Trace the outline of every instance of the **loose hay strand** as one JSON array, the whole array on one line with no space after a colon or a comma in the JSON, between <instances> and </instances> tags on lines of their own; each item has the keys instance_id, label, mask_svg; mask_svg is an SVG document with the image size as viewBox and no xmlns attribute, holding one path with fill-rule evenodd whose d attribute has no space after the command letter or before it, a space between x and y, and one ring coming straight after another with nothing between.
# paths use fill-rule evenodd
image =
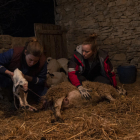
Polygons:
<instances>
[{"instance_id":1,"label":"loose hay strand","mask_svg":"<svg viewBox=\"0 0 140 140\"><path fill-rule=\"evenodd\" d=\"M56 125L46 130L42 131L43 132L48 133L56 128L57 128L57 127L59 124Z\"/></svg>"},{"instance_id":2,"label":"loose hay strand","mask_svg":"<svg viewBox=\"0 0 140 140\"><path fill-rule=\"evenodd\" d=\"M85 131L82 131L79 133L67 139L68 140L69 140L76 137L77 136L87 131L88 130L83 130Z\"/></svg>"}]
</instances>

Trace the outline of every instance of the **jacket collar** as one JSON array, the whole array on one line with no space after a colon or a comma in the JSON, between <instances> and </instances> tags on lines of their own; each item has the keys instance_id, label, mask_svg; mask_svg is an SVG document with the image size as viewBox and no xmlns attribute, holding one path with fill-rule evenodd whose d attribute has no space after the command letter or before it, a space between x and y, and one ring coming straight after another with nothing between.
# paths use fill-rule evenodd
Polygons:
<instances>
[{"instance_id":1,"label":"jacket collar","mask_svg":"<svg viewBox=\"0 0 140 140\"><path fill-rule=\"evenodd\" d=\"M76 51L82 55L82 45L78 45L76 48Z\"/></svg>"}]
</instances>

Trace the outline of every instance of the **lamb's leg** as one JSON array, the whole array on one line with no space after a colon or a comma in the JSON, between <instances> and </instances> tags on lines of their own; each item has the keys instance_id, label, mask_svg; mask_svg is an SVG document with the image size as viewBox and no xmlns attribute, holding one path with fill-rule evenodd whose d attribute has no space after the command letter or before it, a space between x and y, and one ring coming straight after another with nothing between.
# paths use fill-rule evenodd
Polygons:
<instances>
[{"instance_id":1,"label":"lamb's leg","mask_svg":"<svg viewBox=\"0 0 140 140\"><path fill-rule=\"evenodd\" d=\"M55 113L55 116L57 121L62 122L63 122L62 116L61 115L61 111L60 113L61 109L61 108L63 100L65 97L64 96L60 98L55 102L54 106L55 110L54 109Z\"/></svg>"},{"instance_id":2,"label":"lamb's leg","mask_svg":"<svg viewBox=\"0 0 140 140\"><path fill-rule=\"evenodd\" d=\"M106 94L105 98L106 96L106 100L107 99L112 102L116 101L115 100L110 94Z\"/></svg>"},{"instance_id":3,"label":"lamb's leg","mask_svg":"<svg viewBox=\"0 0 140 140\"><path fill-rule=\"evenodd\" d=\"M36 111L38 110L34 107L28 104L27 99L28 91L26 94L24 91L24 101L26 109L28 109L30 111Z\"/></svg>"},{"instance_id":4,"label":"lamb's leg","mask_svg":"<svg viewBox=\"0 0 140 140\"><path fill-rule=\"evenodd\" d=\"M24 102L22 99L17 93L14 93L14 96L17 96L18 99L19 99L19 104L20 104L20 107L25 108ZM15 97L14 97L14 101L15 101ZM15 105L15 106L17 106ZM16 108L17 108L17 107Z\"/></svg>"}]
</instances>

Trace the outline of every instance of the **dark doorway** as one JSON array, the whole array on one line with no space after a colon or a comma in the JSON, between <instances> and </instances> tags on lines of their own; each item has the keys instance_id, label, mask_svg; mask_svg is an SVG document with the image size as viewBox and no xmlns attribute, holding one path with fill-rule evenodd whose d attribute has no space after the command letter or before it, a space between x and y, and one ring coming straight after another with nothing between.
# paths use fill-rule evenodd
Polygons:
<instances>
[{"instance_id":1,"label":"dark doorway","mask_svg":"<svg viewBox=\"0 0 140 140\"><path fill-rule=\"evenodd\" d=\"M34 23L41 23L54 24L54 5L53 0L1 0L0 3L0 34L5 34L17 37L27 37L34 36Z\"/></svg>"}]
</instances>

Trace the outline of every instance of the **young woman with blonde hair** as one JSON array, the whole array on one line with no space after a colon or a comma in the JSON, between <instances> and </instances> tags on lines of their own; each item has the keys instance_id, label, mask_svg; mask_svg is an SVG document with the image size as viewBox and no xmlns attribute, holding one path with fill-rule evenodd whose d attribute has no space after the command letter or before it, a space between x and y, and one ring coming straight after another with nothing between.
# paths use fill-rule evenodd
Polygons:
<instances>
[{"instance_id":1,"label":"young woman with blonde hair","mask_svg":"<svg viewBox=\"0 0 140 140\"><path fill-rule=\"evenodd\" d=\"M90 95L87 89L83 88L82 84L83 83L81 82L86 80L99 82L109 84L115 87L116 87L117 84L114 71L113 72L113 67L109 59L108 53L103 50L99 49L98 48L96 40L97 36L98 35L94 34L92 35L91 35L83 41L82 45L77 46L72 57L69 62L68 69L68 75L69 79L73 85L77 86L82 96L89 100L90 96Z\"/></svg>"},{"instance_id":2,"label":"young woman with blonde hair","mask_svg":"<svg viewBox=\"0 0 140 140\"><path fill-rule=\"evenodd\" d=\"M14 47L14 48L9 50L6 52L0 54L0 87L3 88L12 88L13 83L11 78L13 75L13 71L17 68L19 68L22 72L24 76L24 78L28 81L29 89L38 94L38 97L43 95L45 92L44 90L48 91L47 90L44 86L46 78L47 68L46 58L43 54L43 48L37 40L36 38L31 38L31 40L27 42L24 46L25 47ZM35 95L32 93L27 94L32 97ZM38 100L40 98L35 98L35 100ZM13 96L12 94L12 90L11 92L11 96ZM37 97L36 94L35 96Z\"/></svg>"}]
</instances>

